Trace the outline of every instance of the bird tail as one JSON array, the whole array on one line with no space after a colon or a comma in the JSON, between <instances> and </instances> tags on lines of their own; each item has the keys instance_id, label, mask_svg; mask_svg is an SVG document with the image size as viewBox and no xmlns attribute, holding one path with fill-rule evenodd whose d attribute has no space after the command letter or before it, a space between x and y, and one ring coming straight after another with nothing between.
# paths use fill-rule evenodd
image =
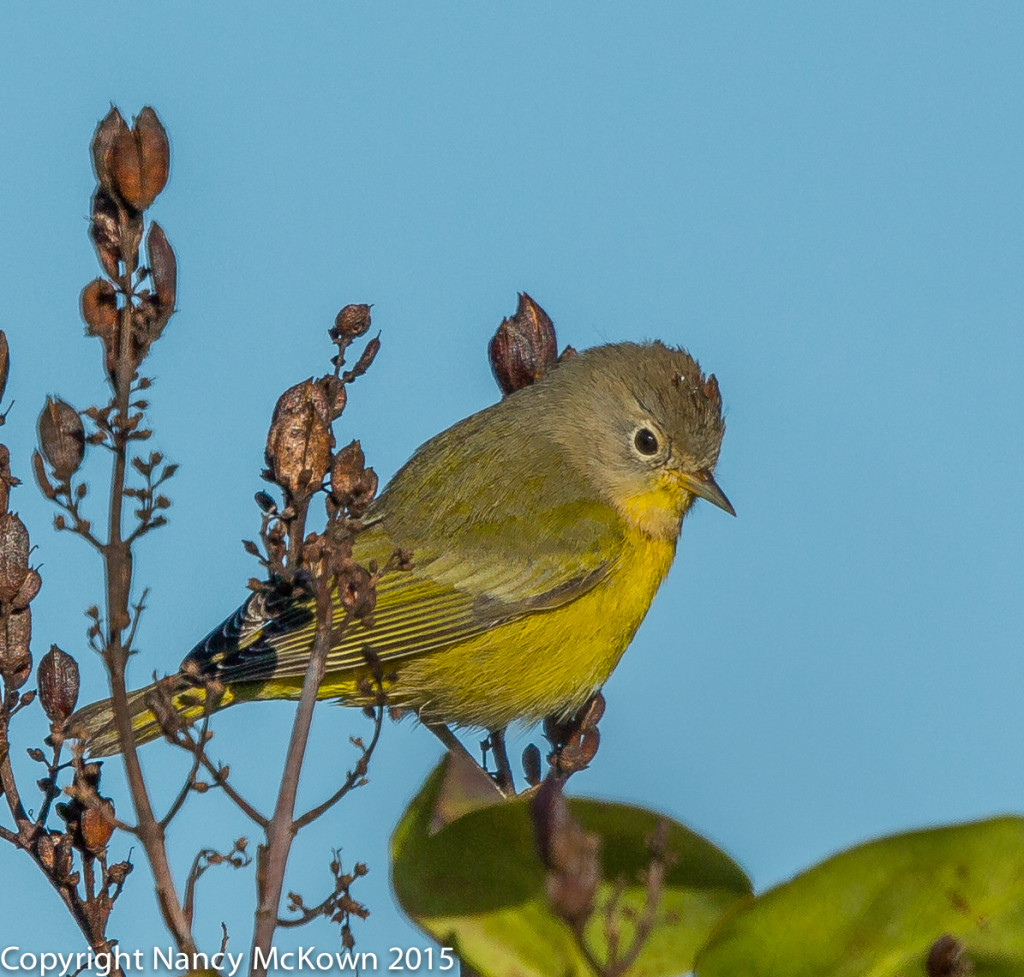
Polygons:
<instances>
[{"instance_id":1,"label":"bird tail","mask_svg":"<svg viewBox=\"0 0 1024 977\"><path fill-rule=\"evenodd\" d=\"M128 703L134 737L137 744L142 744L162 736L167 729L173 729L177 722L189 724L201 719L207 711L208 689L181 675L177 675L160 680L128 694ZM113 714L112 700L108 698L89 704L73 714L65 725L66 735L86 742L88 754L91 758L103 758L121 753L121 745ZM222 700L211 703L213 711L227 704Z\"/></svg>"}]
</instances>

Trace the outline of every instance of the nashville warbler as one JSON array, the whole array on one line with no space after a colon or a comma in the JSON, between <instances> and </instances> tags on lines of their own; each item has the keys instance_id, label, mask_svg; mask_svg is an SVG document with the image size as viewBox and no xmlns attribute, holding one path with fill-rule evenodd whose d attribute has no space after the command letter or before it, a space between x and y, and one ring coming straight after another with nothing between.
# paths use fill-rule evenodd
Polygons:
<instances>
[{"instance_id":1,"label":"nashville warbler","mask_svg":"<svg viewBox=\"0 0 1024 977\"><path fill-rule=\"evenodd\" d=\"M725 428L718 385L685 351L657 343L605 345L563 360L541 379L449 428L420 447L366 513L354 550L355 560L383 564L398 547L412 552L413 570L383 575L378 585L373 627L342 628L328 656L319 698L365 705L371 669L364 649L369 645L387 679L387 702L409 708L426 721L497 730L516 720L531 722L549 715L568 716L606 681L635 633L672 561L683 518L698 497L735 514L713 476ZM248 700L298 698L316 626L308 598L285 600L257 592L187 656L177 677L165 686L175 709L188 721L203 715L206 677L224 689L216 709ZM69 719L68 730L87 739L93 757L119 750L109 700L87 706ZM160 735L161 727L145 702L146 688L130 693L133 724L140 743ZM334 621L345 617L339 602Z\"/></svg>"}]
</instances>

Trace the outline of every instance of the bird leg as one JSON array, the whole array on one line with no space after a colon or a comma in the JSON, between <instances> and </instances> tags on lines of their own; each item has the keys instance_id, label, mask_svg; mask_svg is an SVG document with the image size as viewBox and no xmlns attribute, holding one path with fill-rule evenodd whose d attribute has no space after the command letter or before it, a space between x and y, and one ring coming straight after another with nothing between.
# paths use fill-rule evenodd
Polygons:
<instances>
[{"instance_id":1,"label":"bird leg","mask_svg":"<svg viewBox=\"0 0 1024 977\"><path fill-rule=\"evenodd\" d=\"M457 754L468 760L476 766L477 762L446 724L427 720L420 717L422 724L434 734L450 752Z\"/></svg>"},{"instance_id":2,"label":"bird leg","mask_svg":"<svg viewBox=\"0 0 1024 977\"><path fill-rule=\"evenodd\" d=\"M446 724L421 718L421 723L432 732L451 753L458 755L481 768L491 776L501 793L507 797L515 796L514 780L505 745L504 728L491 733L483 743L484 753L484 763L478 763ZM486 754L489 749L493 753L497 769L493 775L486 770Z\"/></svg>"},{"instance_id":3,"label":"bird leg","mask_svg":"<svg viewBox=\"0 0 1024 977\"><path fill-rule=\"evenodd\" d=\"M486 770L486 757L488 750L493 755L496 769L493 777L499 789L507 796L515 796L516 792L514 780L505 742L505 727L490 732L488 737L482 744L484 752L484 764Z\"/></svg>"}]
</instances>

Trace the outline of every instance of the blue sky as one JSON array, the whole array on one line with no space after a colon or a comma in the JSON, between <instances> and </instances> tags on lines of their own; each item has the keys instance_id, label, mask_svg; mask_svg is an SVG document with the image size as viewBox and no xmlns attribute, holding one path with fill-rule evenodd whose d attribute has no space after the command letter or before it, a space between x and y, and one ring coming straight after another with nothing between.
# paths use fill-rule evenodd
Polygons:
<instances>
[{"instance_id":1,"label":"blue sky","mask_svg":"<svg viewBox=\"0 0 1024 977\"><path fill-rule=\"evenodd\" d=\"M353 389L339 436L360 436L370 462L387 478L424 439L497 398L484 352L492 331L525 289L553 316L562 344L657 338L687 346L720 379L729 422L718 475L740 518L701 505L686 523L674 569L609 686L599 762L573 789L662 809L722 844L763 889L847 845L886 832L1022 809L1024 538L1021 511L1024 343L1023 12L1016 4L557 4L365 4L114 4L8 8L0 48L4 150L0 157L0 323L12 344L11 413L2 434L26 483L37 412L49 392L84 407L102 397L99 344L82 336L78 291L98 272L87 237L91 130L113 101L128 115L153 104L172 136L172 181L153 209L179 256L179 310L150 359L155 446L179 464L169 526L140 545L137 581L151 588L134 680L169 669L240 601L255 567L238 542L259 530L254 503L267 423L279 392L328 365L326 330L341 304L372 301L384 348L370 374ZM330 847L372 868L358 888L374 915L355 930L362 950L423 943L393 906L387 888L386 837L440 751L430 735L409 722L388 728L368 786L299 839L288 884L312 901L326 888ZM36 653L55 641L84 662L83 699L101 694L103 678L84 647L85 607L101 598L99 563L76 539L51 531L49 510L29 483L11 501L30 526L45 585L33 608ZM215 743L240 785L269 809L291 708L269 703L223 714ZM78 934L41 878L7 849L0 903L0 943L76 950ZM215 950L224 919L235 951L249 947L252 875L216 869L201 882L199 938ZM313 800L352 763L346 737L366 730L357 711L321 709L303 795ZM172 847L182 877L198 842L226 850L247 828L220 797L193 800ZM130 947L166 942L142 870L111 930ZM153 746L145 759L169 798L183 761ZM281 934L278 945L336 946L334 931L322 925ZM42 725L18 723L24 747ZM88 474L101 485L104 459L94 457ZM29 935L41 915L48 935Z\"/></svg>"}]
</instances>

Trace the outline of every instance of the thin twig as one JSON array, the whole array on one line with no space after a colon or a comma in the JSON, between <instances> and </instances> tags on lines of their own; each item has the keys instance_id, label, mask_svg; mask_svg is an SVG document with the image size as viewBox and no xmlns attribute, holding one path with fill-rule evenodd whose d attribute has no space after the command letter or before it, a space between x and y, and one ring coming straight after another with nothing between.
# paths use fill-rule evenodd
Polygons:
<instances>
[{"instance_id":1,"label":"thin twig","mask_svg":"<svg viewBox=\"0 0 1024 977\"><path fill-rule=\"evenodd\" d=\"M269 819L250 804L240 795L207 756L203 752L202 762L205 769L215 777L214 785L224 791L226 795L248 818L261 827L266 828L269 823Z\"/></svg>"},{"instance_id":2,"label":"thin twig","mask_svg":"<svg viewBox=\"0 0 1024 977\"><path fill-rule=\"evenodd\" d=\"M435 735L450 752L461 756L475 766L479 766L476 760L446 724L421 718L420 722Z\"/></svg>"},{"instance_id":3,"label":"thin twig","mask_svg":"<svg viewBox=\"0 0 1024 977\"><path fill-rule=\"evenodd\" d=\"M196 778L201 762L198 755L193 758L193 763L188 775L179 792L165 814L160 820L160 824L165 830L181 809L196 784Z\"/></svg>"},{"instance_id":4,"label":"thin twig","mask_svg":"<svg viewBox=\"0 0 1024 977\"><path fill-rule=\"evenodd\" d=\"M191 925L194 917L194 904L196 887L199 880L211 866L218 864L227 864L236 868L245 867L251 863L251 858L247 855L245 850L247 846L246 839L240 838L235 843L231 851L226 854L222 854L212 849L201 849L194 858L186 883L183 907L186 915Z\"/></svg>"},{"instance_id":5,"label":"thin twig","mask_svg":"<svg viewBox=\"0 0 1024 977\"><path fill-rule=\"evenodd\" d=\"M59 741L53 749L53 759L47 764L48 776L53 789L48 789L45 793L44 799L35 823L41 828L46 824L52 803L61 794L56 785L56 779L62 767L59 762L63 744Z\"/></svg>"},{"instance_id":6,"label":"thin twig","mask_svg":"<svg viewBox=\"0 0 1024 977\"><path fill-rule=\"evenodd\" d=\"M202 723L198 737L198 750L194 752L192 766L187 777L174 801L159 823L165 829L184 804L189 794L194 788L198 771L201 764L201 753L203 746L207 741L211 711L211 697L207 694L204 704L204 713Z\"/></svg>"},{"instance_id":7,"label":"thin twig","mask_svg":"<svg viewBox=\"0 0 1024 977\"><path fill-rule=\"evenodd\" d=\"M139 600L132 607L133 612L131 624L129 632L125 642L125 649L129 655L133 653L133 648L136 634L142 612L146 609L145 601L149 593L149 588L144 588Z\"/></svg>"},{"instance_id":8,"label":"thin twig","mask_svg":"<svg viewBox=\"0 0 1024 977\"><path fill-rule=\"evenodd\" d=\"M222 789L226 795L248 818L261 827L265 828L269 822L268 818L262 814L240 795L229 782L222 768L218 767L205 752L205 747L208 715L206 715L200 738L193 737L188 729L183 730L180 735L172 736L169 741L192 755L195 760L210 774L213 780L212 786ZM193 766L193 778L197 767ZM169 818L165 815L165 822Z\"/></svg>"}]
</instances>

